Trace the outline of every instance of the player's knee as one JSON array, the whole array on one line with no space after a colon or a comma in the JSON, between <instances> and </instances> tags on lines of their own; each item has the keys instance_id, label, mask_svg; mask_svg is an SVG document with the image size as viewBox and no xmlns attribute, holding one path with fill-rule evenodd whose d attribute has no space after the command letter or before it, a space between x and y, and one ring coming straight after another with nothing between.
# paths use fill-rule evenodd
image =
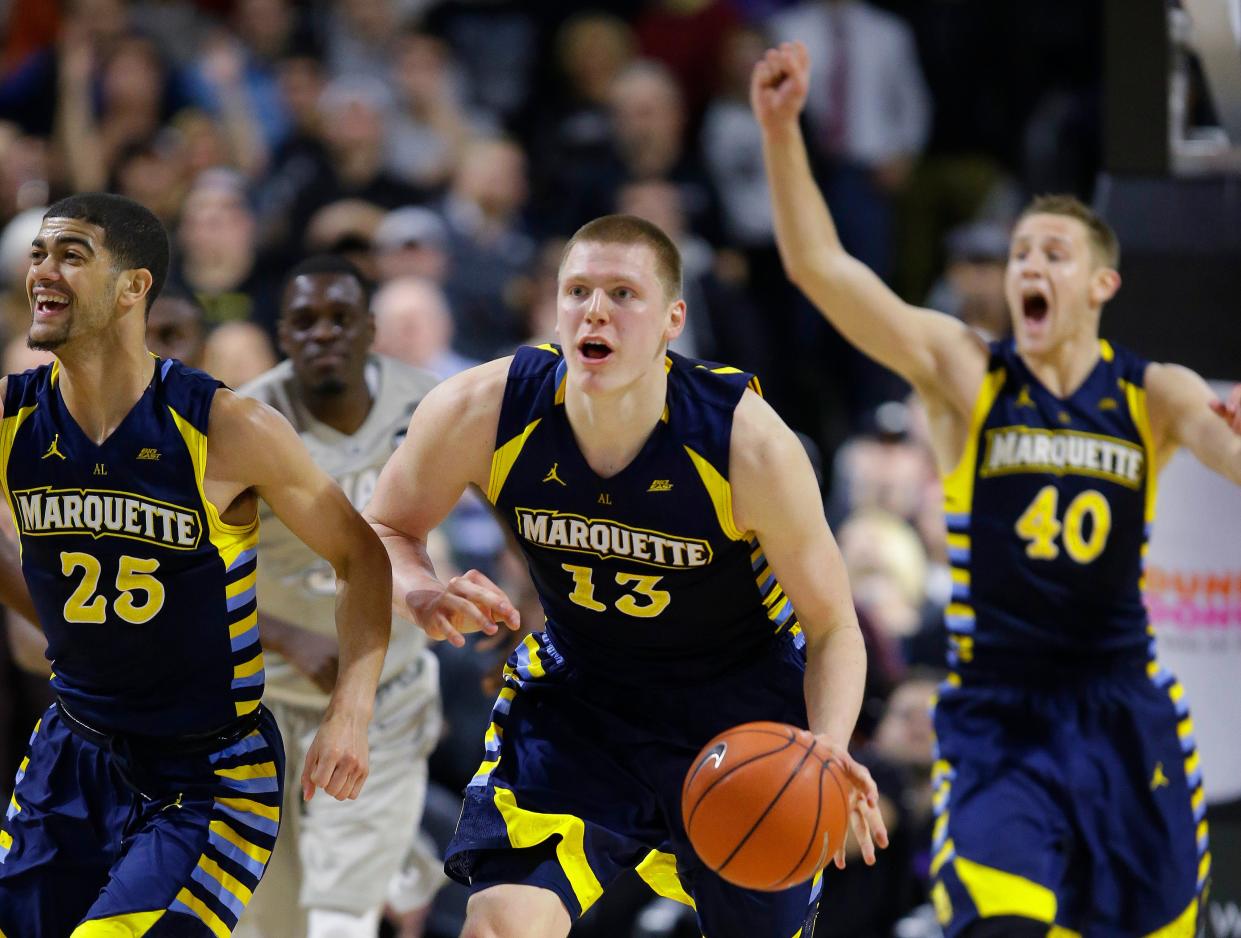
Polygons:
<instances>
[{"instance_id":1,"label":"player's knee","mask_svg":"<svg viewBox=\"0 0 1241 938\"><path fill-rule=\"evenodd\" d=\"M374 938L378 929L380 912L376 910L361 914L335 910L311 909L308 916L307 938Z\"/></svg>"},{"instance_id":2,"label":"player's knee","mask_svg":"<svg viewBox=\"0 0 1241 938\"><path fill-rule=\"evenodd\" d=\"M1049 927L1046 923L1015 916L1001 916L979 920L964 931L961 938L1046 938L1049 932Z\"/></svg>"},{"instance_id":3,"label":"player's knee","mask_svg":"<svg viewBox=\"0 0 1241 938\"><path fill-rule=\"evenodd\" d=\"M561 938L568 935L571 923L568 913L556 895L548 890L527 886L504 885L487 888L472 895L467 906L467 917L460 938Z\"/></svg>"}]
</instances>

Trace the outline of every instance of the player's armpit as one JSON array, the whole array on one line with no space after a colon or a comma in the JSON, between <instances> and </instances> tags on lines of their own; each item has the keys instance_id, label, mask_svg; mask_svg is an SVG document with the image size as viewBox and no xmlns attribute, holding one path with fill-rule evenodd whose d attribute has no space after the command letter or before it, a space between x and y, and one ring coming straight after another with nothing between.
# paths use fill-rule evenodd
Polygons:
<instances>
[{"instance_id":1,"label":"player's armpit","mask_svg":"<svg viewBox=\"0 0 1241 938\"><path fill-rule=\"evenodd\" d=\"M1181 365L1153 363L1147 367L1145 378L1146 398L1160 467L1178 446L1184 446L1207 467L1241 486L1241 434L1233 429L1231 415L1227 412L1228 402L1220 402L1202 377Z\"/></svg>"}]
</instances>

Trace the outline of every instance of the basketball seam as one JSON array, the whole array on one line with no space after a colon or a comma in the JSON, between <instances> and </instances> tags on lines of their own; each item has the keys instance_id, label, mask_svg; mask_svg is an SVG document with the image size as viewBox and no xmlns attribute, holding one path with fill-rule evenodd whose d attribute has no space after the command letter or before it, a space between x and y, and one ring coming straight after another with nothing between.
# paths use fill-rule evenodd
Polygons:
<instances>
[{"instance_id":1,"label":"basketball seam","mask_svg":"<svg viewBox=\"0 0 1241 938\"><path fill-rule=\"evenodd\" d=\"M796 737L788 736L785 745L751 757L730 767L727 771L718 776L700 793L696 802L688 817L684 818L687 836L694 817L706 797L714 788L733 774L745 766L774 754L781 752L798 741ZM684 802L685 795L691 781L702 767L701 762L695 769L693 774L683 787L682 800Z\"/></svg>"},{"instance_id":2,"label":"basketball seam","mask_svg":"<svg viewBox=\"0 0 1241 938\"><path fill-rule=\"evenodd\" d=\"M807 844L802 853L785 876L776 880L774 885L782 884L792 877L804 861L812 848L819 825L819 821L822 816L822 776L824 771L828 771L828 760L821 760L819 781L817 786L816 811L814 822L810 829L810 834Z\"/></svg>"},{"instance_id":3,"label":"basketball seam","mask_svg":"<svg viewBox=\"0 0 1241 938\"><path fill-rule=\"evenodd\" d=\"M742 847L764 821L802 768L812 752L812 748L807 748L804 752L801 760L793 770L789 773L780 789L775 795L761 814L742 838L738 842L731 853L714 871L718 874L734 859Z\"/></svg>"}]
</instances>

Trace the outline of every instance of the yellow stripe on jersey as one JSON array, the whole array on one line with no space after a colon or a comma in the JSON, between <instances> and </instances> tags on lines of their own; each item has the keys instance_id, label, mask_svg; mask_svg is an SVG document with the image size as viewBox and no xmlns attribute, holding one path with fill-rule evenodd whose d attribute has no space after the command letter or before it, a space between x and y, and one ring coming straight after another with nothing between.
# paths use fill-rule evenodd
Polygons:
<instances>
[{"instance_id":1,"label":"yellow stripe on jersey","mask_svg":"<svg viewBox=\"0 0 1241 938\"><path fill-rule=\"evenodd\" d=\"M688 446L684 446L707 491L715 509L718 522L724 534L733 541L746 539L746 534L738 528L733 515L731 485L707 460Z\"/></svg>"},{"instance_id":2,"label":"yellow stripe on jersey","mask_svg":"<svg viewBox=\"0 0 1241 938\"><path fill-rule=\"evenodd\" d=\"M486 494L489 501L493 504L497 503L501 492L514 465L529 437L541 422L540 417L527 425L522 433L506 442L495 450L492 457L489 482Z\"/></svg>"},{"instance_id":3,"label":"yellow stripe on jersey","mask_svg":"<svg viewBox=\"0 0 1241 938\"><path fill-rule=\"evenodd\" d=\"M185 419L170 406L169 411L184 441L192 461L199 497L207 517L210 538L220 555L227 569L238 555L256 545L259 525L258 516L248 523L239 525L228 523L222 520L216 507L206 496L204 485L207 454L207 437Z\"/></svg>"},{"instance_id":4,"label":"yellow stripe on jersey","mask_svg":"<svg viewBox=\"0 0 1241 938\"><path fill-rule=\"evenodd\" d=\"M1112 362L1114 359L1114 348L1106 339L1099 339L1099 350L1101 358L1106 362Z\"/></svg>"},{"instance_id":5,"label":"yellow stripe on jersey","mask_svg":"<svg viewBox=\"0 0 1241 938\"><path fill-rule=\"evenodd\" d=\"M1002 367L988 373L984 380L977 396L963 451L957 464L943 479L945 511L950 514L970 513L975 479L975 469L981 429L997 398L1006 378L1006 370Z\"/></svg>"},{"instance_id":6,"label":"yellow stripe on jersey","mask_svg":"<svg viewBox=\"0 0 1241 938\"><path fill-rule=\"evenodd\" d=\"M21 408L14 414L5 416L0 423L0 485L9 504L11 521L16 529L18 513L8 489L8 465L16 435L22 425L36 409L37 404ZM19 532L18 540L19 558L21 554L21 540Z\"/></svg>"},{"instance_id":7,"label":"yellow stripe on jersey","mask_svg":"<svg viewBox=\"0 0 1241 938\"><path fill-rule=\"evenodd\" d=\"M1196 897L1175 921L1149 934L1144 938L1193 938L1197 933L1197 921L1199 906L1199 901Z\"/></svg>"},{"instance_id":8,"label":"yellow stripe on jersey","mask_svg":"<svg viewBox=\"0 0 1241 938\"><path fill-rule=\"evenodd\" d=\"M175 899L194 912L217 938L228 938L233 930L227 925L207 906L186 888L182 888Z\"/></svg>"},{"instance_id":9,"label":"yellow stripe on jersey","mask_svg":"<svg viewBox=\"0 0 1241 938\"><path fill-rule=\"evenodd\" d=\"M146 934L165 915L166 909L153 911L132 912L100 919L94 919L83 922L71 933L71 938L136 938Z\"/></svg>"},{"instance_id":10,"label":"yellow stripe on jersey","mask_svg":"<svg viewBox=\"0 0 1241 938\"><path fill-rule=\"evenodd\" d=\"M1148 525L1154 521L1156 509L1158 472L1158 456L1150 423L1145 389L1122 379L1119 383L1125 396L1131 416L1138 430L1146 455L1145 520Z\"/></svg>"}]
</instances>

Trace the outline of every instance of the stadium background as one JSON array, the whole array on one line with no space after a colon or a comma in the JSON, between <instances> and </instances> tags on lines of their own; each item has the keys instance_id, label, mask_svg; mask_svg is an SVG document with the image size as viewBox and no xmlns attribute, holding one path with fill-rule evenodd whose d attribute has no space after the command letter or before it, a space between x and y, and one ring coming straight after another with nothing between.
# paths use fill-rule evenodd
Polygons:
<instances>
[{"instance_id":1,"label":"stadium background","mask_svg":"<svg viewBox=\"0 0 1241 938\"><path fill-rule=\"evenodd\" d=\"M937 484L918 418L899 382L851 352L783 279L774 249L757 135L745 96L750 66L769 40L799 37L836 64L816 71L805 129L848 247L881 272L906 299L952 312L992 335L1006 329L1001 280L1008 226L1029 194L1068 190L1101 208L1121 233L1125 286L1104 317L1104 332L1152 357L1179 360L1216 379L1241 379L1241 336L1235 313L1241 278L1240 135L1229 125L1241 88L1235 2L1213 0L1047 0L1034 4L989 0L690 0L520 3L501 0L144 0L0 1L0 330L7 372L29 367L23 280L28 244L42 207L68 191L107 188L142 200L168 224L177 250L170 290L192 294L205 310L202 323L182 324L185 355L235 386L273 362L277 295L284 271L309 251L344 251L385 284L405 356L445 374L551 332L556 261L564 238L593 215L620 209L648 216L674 234L686 258L690 353L752 369L815 457L850 570L871 653L871 678L859 741L900 816L895 847L874 872L855 867L829 884L819 936L934 935L925 913L929 740L924 705L939 665L946 572ZM1170 664L1183 670L1202 734L1216 871L1207 934L1241 937L1241 776L1232 729L1239 707L1227 679L1241 659L1241 512L1237 492L1180 464L1166 481L1152 557L1158 621ZM489 658L445 654L450 730L433 765L447 802L477 761ZM0 657L0 791L5 790L45 691ZM687 933L634 885L582 923L575 934L618 937ZM1213 8L1232 18L1236 69L1205 67L1185 18ZM465 511L447 531L454 561L506 569L488 522ZM451 907L431 923L452 935Z\"/></svg>"}]
</instances>

